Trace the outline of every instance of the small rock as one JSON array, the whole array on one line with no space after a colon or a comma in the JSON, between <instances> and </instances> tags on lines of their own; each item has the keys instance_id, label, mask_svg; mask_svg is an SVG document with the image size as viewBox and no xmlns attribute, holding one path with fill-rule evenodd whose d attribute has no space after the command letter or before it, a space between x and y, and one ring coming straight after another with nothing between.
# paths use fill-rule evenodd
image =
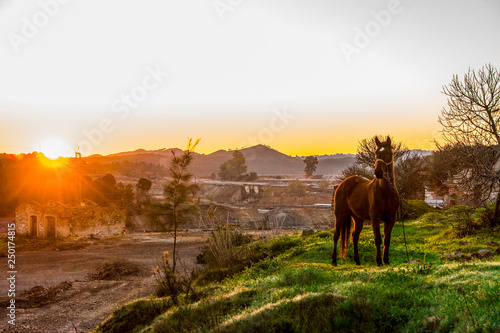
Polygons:
<instances>
[{"instance_id":1,"label":"small rock","mask_svg":"<svg viewBox=\"0 0 500 333\"><path fill-rule=\"evenodd\" d=\"M485 249L481 249L479 250L478 251L478 252L481 258L489 258L493 256L493 253L489 250Z\"/></svg>"},{"instance_id":2,"label":"small rock","mask_svg":"<svg viewBox=\"0 0 500 333\"><path fill-rule=\"evenodd\" d=\"M454 253L449 253L444 255L446 259L455 260L459 258L460 257L460 253L458 251Z\"/></svg>"},{"instance_id":3,"label":"small rock","mask_svg":"<svg viewBox=\"0 0 500 333\"><path fill-rule=\"evenodd\" d=\"M463 241L459 241L458 244L462 246L469 245L469 242Z\"/></svg>"},{"instance_id":4,"label":"small rock","mask_svg":"<svg viewBox=\"0 0 500 333\"><path fill-rule=\"evenodd\" d=\"M500 247L498 248L497 248L494 254L496 255L500 255Z\"/></svg>"},{"instance_id":5,"label":"small rock","mask_svg":"<svg viewBox=\"0 0 500 333\"><path fill-rule=\"evenodd\" d=\"M472 253L471 256L473 259L477 259L481 258L480 254L476 252L474 253Z\"/></svg>"},{"instance_id":6,"label":"small rock","mask_svg":"<svg viewBox=\"0 0 500 333\"><path fill-rule=\"evenodd\" d=\"M314 231L313 229L306 229L302 231L302 237L307 237L313 235Z\"/></svg>"},{"instance_id":7,"label":"small rock","mask_svg":"<svg viewBox=\"0 0 500 333\"><path fill-rule=\"evenodd\" d=\"M421 265L423 264L422 261L418 260L411 260L407 263L412 264L417 264Z\"/></svg>"}]
</instances>

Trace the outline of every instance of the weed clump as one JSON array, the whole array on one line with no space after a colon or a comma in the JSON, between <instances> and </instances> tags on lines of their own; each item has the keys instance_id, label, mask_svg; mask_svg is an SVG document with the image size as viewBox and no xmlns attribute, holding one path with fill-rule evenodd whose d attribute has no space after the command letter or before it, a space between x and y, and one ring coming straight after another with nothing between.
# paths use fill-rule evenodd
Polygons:
<instances>
[{"instance_id":1,"label":"weed clump","mask_svg":"<svg viewBox=\"0 0 500 333\"><path fill-rule=\"evenodd\" d=\"M401 203L401 214L400 219L415 219L420 217L425 214L432 212L437 211L437 209L432 207L422 200L403 200Z\"/></svg>"},{"instance_id":2,"label":"weed clump","mask_svg":"<svg viewBox=\"0 0 500 333\"><path fill-rule=\"evenodd\" d=\"M94 331L95 333L110 332L131 332L138 327L146 325L152 322L154 318L170 308L173 304L167 299L159 299L151 298L149 299L139 299L124 305L118 308L114 311L112 316L98 326Z\"/></svg>"},{"instance_id":3,"label":"weed clump","mask_svg":"<svg viewBox=\"0 0 500 333\"><path fill-rule=\"evenodd\" d=\"M483 230L491 228L491 220L493 217L493 210L491 206L479 208L474 208L467 206L462 206L458 205L452 207L445 211L428 213L422 217L423 221L433 223L439 223L446 226L450 226L455 236L459 238L462 238L469 235L474 235Z\"/></svg>"}]
</instances>

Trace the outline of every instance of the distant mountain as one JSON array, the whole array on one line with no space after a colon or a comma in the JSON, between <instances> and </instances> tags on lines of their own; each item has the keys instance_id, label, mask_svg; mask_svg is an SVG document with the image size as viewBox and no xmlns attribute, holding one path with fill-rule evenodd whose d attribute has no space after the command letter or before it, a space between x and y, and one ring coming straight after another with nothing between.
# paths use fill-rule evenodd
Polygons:
<instances>
[{"instance_id":1,"label":"distant mountain","mask_svg":"<svg viewBox=\"0 0 500 333\"><path fill-rule=\"evenodd\" d=\"M245 157L248 168L248 172L255 172L260 175L264 174L273 175L303 175L305 165L301 158L292 157L273 149L263 145L258 145L253 147L245 148L240 150ZM90 163L108 163L129 161L130 162L143 162L162 165L166 167L170 164L173 150L177 154L181 154L182 150L175 148L169 149L153 150L149 151L142 149L103 156L97 155L90 156L84 159ZM233 151L219 150L208 155L195 153L190 169L197 177L208 177L213 173L217 174L219 170L219 166L226 161L232 158ZM319 158L316 174L322 174L327 175L338 174L346 167L353 163L355 157L348 155L332 155Z\"/></svg>"},{"instance_id":2,"label":"distant mountain","mask_svg":"<svg viewBox=\"0 0 500 333\"><path fill-rule=\"evenodd\" d=\"M248 173L253 171L258 174L277 175L303 175L305 165L302 159L289 156L278 151L263 145L258 145L249 148L245 148L240 150L245 157L246 163L248 167ZM217 174L220 165L232 157L233 151L220 150L208 155L199 155L194 158L191 169L193 173L202 176L209 176L212 172ZM336 157L325 159L320 159L317 169L316 174L323 174L325 175L338 174L346 167L353 163L354 158L350 157L337 158Z\"/></svg>"},{"instance_id":3,"label":"distant mountain","mask_svg":"<svg viewBox=\"0 0 500 333\"><path fill-rule=\"evenodd\" d=\"M170 162L172 155L172 151L176 154L181 154L183 150L176 148L172 148L170 149L150 150L150 151L142 149L131 151L112 154L103 156L101 155L92 155L85 158L85 161L91 163L112 163L117 162L117 163L126 161L133 162L143 162L162 165L167 166Z\"/></svg>"},{"instance_id":4,"label":"distant mountain","mask_svg":"<svg viewBox=\"0 0 500 333\"><path fill-rule=\"evenodd\" d=\"M303 157L293 157L282 153L269 147L261 145L251 147L240 150L245 157L249 173L253 171L260 175L303 175L305 165L303 162ZM113 154L104 156L98 155L93 155L85 158L85 161L92 163L116 163L128 161L134 163L138 163L143 162L168 167L172 157L172 151L178 155L182 154L182 150L177 148L163 149L157 150L147 150L141 149ZM217 174L222 163L232 158L233 150L219 150L209 154L202 154L194 153L194 158L189 170L198 177L209 177L213 173ZM355 154L334 154L332 155L317 155L319 162L315 174L320 175L333 175L340 174L342 170L354 163ZM414 154L425 156L432 154L432 151L420 150L411 150Z\"/></svg>"}]
</instances>

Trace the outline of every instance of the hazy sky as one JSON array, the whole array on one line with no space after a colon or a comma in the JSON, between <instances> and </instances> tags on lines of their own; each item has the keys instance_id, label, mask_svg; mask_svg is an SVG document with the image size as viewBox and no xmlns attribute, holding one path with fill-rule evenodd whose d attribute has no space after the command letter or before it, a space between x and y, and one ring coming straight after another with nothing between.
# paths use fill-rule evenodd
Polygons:
<instances>
[{"instance_id":1,"label":"hazy sky","mask_svg":"<svg viewBox=\"0 0 500 333\"><path fill-rule=\"evenodd\" d=\"M202 138L197 152L208 153L218 149L233 149L263 143L291 155L320 154L355 152L358 141L378 133L391 135L411 148L433 149L432 139L439 138L437 117L447 102L441 88L450 82L453 74L464 75L469 68L478 69L488 62L500 68L500 1L433 1L235 0L84 0L49 0L27 1L0 0L0 120L3 126L0 135L0 152L30 152L62 141L71 152L78 143L83 154L104 154L140 148L186 147L187 137Z\"/></svg>"}]
</instances>

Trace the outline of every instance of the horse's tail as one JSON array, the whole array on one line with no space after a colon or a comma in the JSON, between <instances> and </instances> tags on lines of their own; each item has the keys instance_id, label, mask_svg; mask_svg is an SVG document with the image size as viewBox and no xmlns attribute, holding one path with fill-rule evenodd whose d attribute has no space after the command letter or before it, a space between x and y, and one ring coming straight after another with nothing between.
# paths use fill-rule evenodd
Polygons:
<instances>
[{"instance_id":1,"label":"horse's tail","mask_svg":"<svg viewBox=\"0 0 500 333\"><path fill-rule=\"evenodd\" d=\"M350 233L352 221L350 216L347 216L342 223L341 227L340 238L340 245L341 243L340 254L342 260L346 260L345 259L349 245L350 239Z\"/></svg>"}]
</instances>

